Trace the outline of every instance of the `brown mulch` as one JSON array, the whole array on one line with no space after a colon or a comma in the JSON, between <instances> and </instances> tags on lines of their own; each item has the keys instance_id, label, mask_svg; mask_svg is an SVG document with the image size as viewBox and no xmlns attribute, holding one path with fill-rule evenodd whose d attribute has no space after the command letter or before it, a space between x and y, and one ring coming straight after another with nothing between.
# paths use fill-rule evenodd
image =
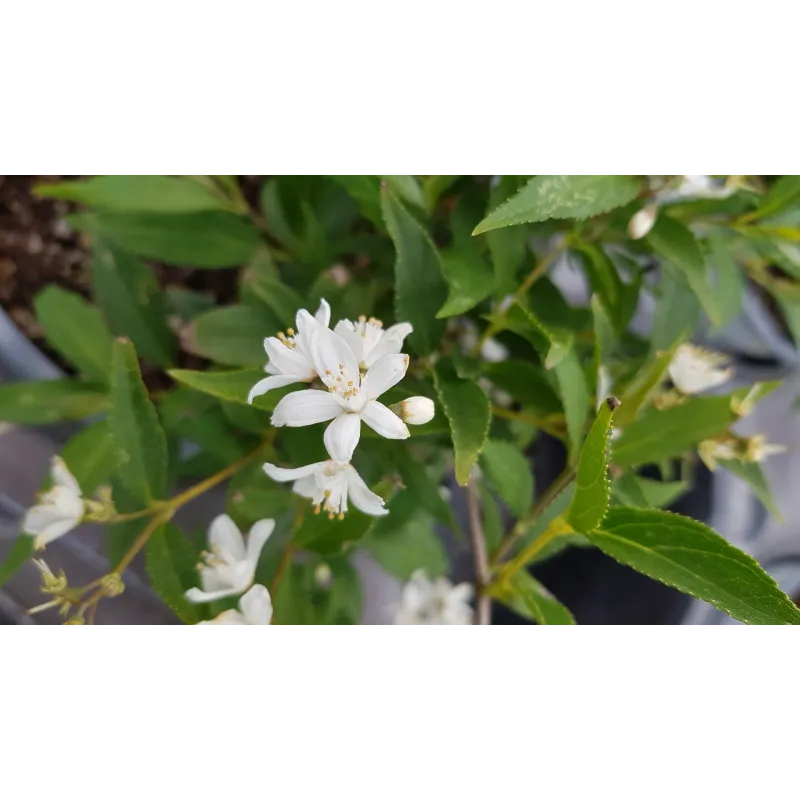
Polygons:
<instances>
[{"instance_id":1,"label":"brown mulch","mask_svg":"<svg viewBox=\"0 0 800 800\"><path fill-rule=\"evenodd\" d=\"M0 305L22 331L54 361L67 371L71 368L44 340L33 310L33 301L39 291L48 285L56 285L91 298L90 244L85 236L71 229L62 218L76 207L64 201L36 197L31 190L38 184L73 179L78 176L0 176ZM180 286L210 294L219 306L231 302L236 298L237 269L218 270L183 268L154 263L152 268L161 287ZM155 370L147 368L145 378L150 388L164 388L168 381ZM198 368L198 356L182 351L179 356L179 366ZM253 194L257 178L248 176L245 185Z\"/></svg>"}]
</instances>

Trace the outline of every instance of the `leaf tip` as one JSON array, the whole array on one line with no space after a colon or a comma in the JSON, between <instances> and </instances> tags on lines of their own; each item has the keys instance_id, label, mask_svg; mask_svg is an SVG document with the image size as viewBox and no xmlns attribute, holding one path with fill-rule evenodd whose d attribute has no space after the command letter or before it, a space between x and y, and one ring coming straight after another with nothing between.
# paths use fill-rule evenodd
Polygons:
<instances>
[{"instance_id":1,"label":"leaf tip","mask_svg":"<svg viewBox=\"0 0 800 800\"><path fill-rule=\"evenodd\" d=\"M605 401L610 410L613 412L621 406L621 401L615 396L608 396Z\"/></svg>"}]
</instances>

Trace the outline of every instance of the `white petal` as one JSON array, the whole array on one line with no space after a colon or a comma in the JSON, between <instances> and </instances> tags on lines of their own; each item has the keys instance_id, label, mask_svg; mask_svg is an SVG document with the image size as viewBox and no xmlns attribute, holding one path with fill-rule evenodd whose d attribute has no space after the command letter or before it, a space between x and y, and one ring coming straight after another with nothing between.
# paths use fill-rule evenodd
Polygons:
<instances>
[{"instance_id":1,"label":"white petal","mask_svg":"<svg viewBox=\"0 0 800 800\"><path fill-rule=\"evenodd\" d=\"M271 419L272 424L277 427L285 426L298 427L327 421L333 419L342 412L342 407L331 393L319 390L308 389L291 393L280 400L276 406Z\"/></svg>"},{"instance_id":2,"label":"white petal","mask_svg":"<svg viewBox=\"0 0 800 800\"><path fill-rule=\"evenodd\" d=\"M55 485L63 487L71 492L72 494L80 496L82 493L79 485L77 481L71 473L63 459L58 456L53 456L51 463L51 476Z\"/></svg>"},{"instance_id":3,"label":"white petal","mask_svg":"<svg viewBox=\"0 0 800 800\"><path fill-rule=\"evenodd\" d=\"M198 625L245 625L250 624L244 615L239 610L231 609L223 612L213 619L199 622Z\"/></svg>"},{"instance_id":4,"label":"white petal","mask_svg":"<svg viewBox=\"0 0 800 800\"><path fill-rule=\"evenodd\" d=\"M284 344L278 339L274 337L270 337L264 340L264 346L268 356L270 371L274 374L286 374L297 375L310 380L314 374L312 363L303 350L297 347L291 347Z\"/></svg>"},{"instance_id":5,"label":"white petal","mask_svg":"<svg viewBox=\"0 0 800 800\"><path fill-rule=\"evenodd\" d=\"M272 389L283 387L299 381L304 380L300 377L295 375L276 374L265 378L257 382L252 388L248 396L247 402L252 404L255 397L260 396Z\"/></svg>"},{"instance_id":6,"label":"white petal","mask_svg":"<svg viewBox=\"0 0 800 800\"><path fill-rule=\"evenodd\" d=\"M211 602L238 594L240 594L242 590L236 587L230 587L216 591L208 592L196 587L194 587L185 592L185 596L188 601L192 603L200 603Z\"/></svg>"},{"instance_id":7,"label":"white petal","mask_svg":"<svg viewBox=\"0 0 800 800\"><path fill-rule=\"evenodd\" d=\"M326 429L323 437L325 446L331 458L344 464L350 461L360 438L361 419L358 414L346 413L336 418Z\"/></svg>"},{"instance_id":8,"label":"white petal","mask_svg":"<svg viewBox=\"0 0 800 800\"><path fill-rule=\"evenodd\" d=\"M346 468L348 493L353 505L365 514L375 516L383 516L389 513L384 506L384 500L378 495L372 492L354 468L350 466Z\"/></svg>"},{"instance_id":9,"label":"white petal","mask_svg":"<svg viewBox=\"0 0 800 800\"><path fill-rule=\"evenodd\" d=\"M357 332L353 323L349 320L341 320L335 327L334 332L344 340L351 348L355 357L356 361L360 364L363 359L363 339Z\"/></svg>"},{"instance_id":10,"label":"white petal","mask_svg":"<svg viewBox=\"0 0 800 800\"><path fill-rule=\"evenodd\" d=\"M386 332L380 339L371 349L364 360L367 367L370 367L382 357L389 354L396 354L400 353L403 347L403 337L395 333L394 334Z\"/></svg>"},{"instance_id":11,"label":"white petal","mask_svg":"<svg viewBox=\"0 0 800 800\"><path fill-rule=\"evenodd\" d=\"M300 479L313 475L321 470L325 466L326 462L317 462L306 466L292 469L282 468L276 466L270 463L264 463L263 468L264 472L272 479L279 482L286 482Z\"/></svg>"},{"instance_id":12,"label":"white petal","mask_svg":"<svg viewBox=\"0 0 800 800\"><path fill-rule=\"evenodd\" d=\"M79 519L64 516L51 506L34 506L27 513L22 525L22 530L27 533L36 537L34 545L36 549L42 549L49 543L61 537L77 526Z\"/></svg>"},{"instance_id":13,"label":"white petal","mask_svg":"<svg viewBox=\"0 0 800 800\"><path fill-rule=\"evenodd\" d=\"M410 435L409 430L403 421L387 407L378 401L372 400L365 405L360 415L362 420L380 435L390 439L407 439Z\"/></svg>"},{"instance_id":14,"label":"white petal","mask_svg":"<svg viewBox=\"0 0 800 800\"><path fill-rule=\"evenodd\" d=\"M262 549L270 537L275 527L275 521L272 519L262 519L253 524L248 534L246 548L246 559L251 565L254 571L258 562Z\"/></svg>"},{"instance_id":15,"label":"white petal","mask_svg":"<svg viewBox=\"0 0 800 800\"><path fill-rule=\"evenodd\" d=\"M398 323L386 329L384 336L398 336L401 340L401 342L409 335L413 332L413 327L410 323L404 322L402 323Z\"/></svg>"},{"instance_id":16,"label":"white petal","mask_svg":"<svg viewBox=\"0 0 800 800\"><path fill-rule=\"evenodd\" d=\"M318 325L311 334L310 345L311 355L317 373L322 381L329 387L340 387L352 381L357 388L360 382L360 375L355 354L349 344L341 337L329 329Z\"/></svg>"},{"instance_id":17,"label":"white petal","mask_svg":"<svg viewBox=\"0 0 800 800\"><path fill-rule=\"evenodd\" d=\"M420 396L415 396L402 401L401 406L401 417L403 421L409 424L416 425L426 424L432 420L435 415L435 406L432 400L426 397Z\"/></svg>"},{"instance_id":18,"label":"white petal","mask_svg":"<svg viewBox=\"0 0 800 800\"><path fill-rule=\"evenodd\" d=\"M329 327L330 323L331 311L330 307L325 298L321 299L319 307L315 315L315 319L317 322L325 327Z\"/></svg>"},{"instance_id":19,"label":"white petal","mask_svg":"<svg viewBox=\"0 0 800 800\"><path fill-rule=\"evenodd\" d=\"M375 399L398 383L405 376L410 358L404 354L389 354L379 359L370 367L361 384L361 392L369 400Z\"/></svg>"},{"instance_id":20,"label":"white petal","mask_svg":"<svg viewBox=\"0 0 800 800\"><path fill-rule=\"evenodd\" d=\"M226 556L228 561L240 561L245 559L246 551L244 540L239 528L227 514L221 514L212 521L209 528L209 544L212 551L216 549Z\"/></svg>"},{"instance_id":21,"label":"white petal","mask_svg":"<svg viewBox=\"0 0 800 800\"><path fill-rule=\"evenodd\" d=\"M631 218L628 224L627 230L630 238L636 240L643 238L650 232L654 225L657 217L658 208L655 202L647 205L635 213Z\"/></svg>"},{"instance_id":22,"label":"white petal","mask_svg":"<svg viewBox=\"0 0 800 800\"><path fill-rule=\"evenodd\" d=\"M273 612L272 602L268 591L264 586L256 584L242 596L239 604L243 614L249 624L266 625L270 625Z\"/></svg>"},{"instance_id":23,"label":"white petal","mask_svg":"<svg viewBox=\"0 0 800 800\"><path fill-rule=\"evenodd\" d=\"M315 502L321 502L322 490L318 485L315 475L308 475L295 481L292 488L292 491L302 497L313 500Z\"/></svg>"}]
</instances>

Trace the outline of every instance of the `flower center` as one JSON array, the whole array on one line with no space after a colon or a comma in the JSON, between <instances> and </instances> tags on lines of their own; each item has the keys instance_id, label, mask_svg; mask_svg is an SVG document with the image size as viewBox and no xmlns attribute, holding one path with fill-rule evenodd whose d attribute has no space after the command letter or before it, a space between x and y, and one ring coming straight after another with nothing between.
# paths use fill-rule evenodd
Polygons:
<instances>
[{"instance_id":1,"label":"flower center","mask_svg":"<svg viewBox=\"0 0 800 800\"><path fill-rule=\"evenodd\" d=\"M285 346L290 349L296 349L298 345L297 338L293 328L288 328L285 334L283 331L276 333L276 338Z\"/></svg>"}]
</instances>

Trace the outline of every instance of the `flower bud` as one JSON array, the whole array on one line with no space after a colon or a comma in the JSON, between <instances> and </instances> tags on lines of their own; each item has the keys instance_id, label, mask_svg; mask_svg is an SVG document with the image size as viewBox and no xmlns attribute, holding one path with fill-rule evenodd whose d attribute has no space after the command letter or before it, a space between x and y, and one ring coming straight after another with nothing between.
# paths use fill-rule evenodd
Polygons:
<instances>
[{"instance_id":1,"label":"flower bud","mask_svg":"<svg viewBox=\"0 0 800 800\"><path fill-rule=\"evenodd\" d=\"M657 206L654 204L648 204L632 216L629 222L627 230L631 239L637 240L646 236L651 230L655 224L657 213Z\"/></svg>"},{"instance_id":2,"label":"flower bud","mask_svg":"<svg viewBox=\"0 0 800 800\"><path fill-rule=\"evenodd\" d=\"M419 425L427 423L433 419L435 412L435 407L433 401L428 398L420 396L416 396L407 399L399 404L399 415L404 422L414 425Z\"/></svg>"},{"instance_id":3,"label":"flower bud","mask_svg":"<svg viewBox=\"0 0 800 800\"><path fill-rule=\"evenodd\" d=\"M100 580L100 584L106 597L111 597L118 596L124 592L125 586L120 576L116 573L111 573L106 575Z\"/></svg>"},{"instance_id":4,"label":"flower bud","mask_svg":"<svg viewBox=\"0 0 800 800\"><path fill-rule=\"evenodd\" d=\"M332 572L329 566L325 563L320 563L316 568L314 572L315 582L319 588L328 589L332 586Z\"/></svg>"}]
</instances>

